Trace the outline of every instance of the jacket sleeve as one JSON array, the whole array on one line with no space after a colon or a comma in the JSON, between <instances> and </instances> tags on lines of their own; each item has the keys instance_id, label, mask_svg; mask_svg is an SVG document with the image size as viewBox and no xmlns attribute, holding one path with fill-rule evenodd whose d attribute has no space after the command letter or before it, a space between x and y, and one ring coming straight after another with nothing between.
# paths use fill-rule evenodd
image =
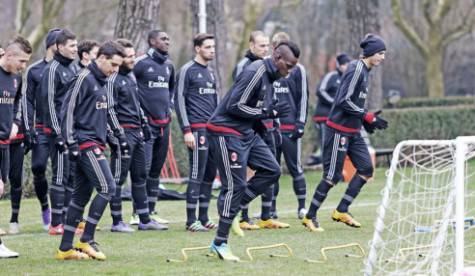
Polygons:
<instances>
[{"instance_id":1,"label":"jacket sleeve","mask_svg":"<svg viewBox=\"0 0 475 276\"><path fill-rule=\"evenodd\" d=\"M299 122L305 124L307 119L308 105L308 84L307 80L306 71L303 65L298 64L296 68L296 79L295 77L296 87L295 101L296 107L296 123Z\"/></svg>"},{"instance_id":2,"label":"jacket sleeve","mask_svg":"<svg viewBox=\"0 0 475 276\"><path fill-rule=\"evenodd\" d=\"M330 85L334 80L334 76L337 75L333 72L330 72L325 75L322 81L317 89L317 93L316 93L318 100L325 104L330 105L332 105L334 101L334 98L328 93L328 89Z\"/></svg>"},{"instance_id":3,"label":"jacket sleeve","mask_svg":"<svg viewBox=\"0 0 475 276\"><path fill-rule=\"evenodd\" d=\"M21 126L22 124L22 107L21 103L22 99L22 81L20 77L17 79L18 83L17 92L15 96L13 108L13 115L14 113L13 122L18 125L16 126Z\"/></svg>"},{"instance_id":4,"label":"jacket sleeve","mask_svg":"<svg viewBox=\"0 0 475 276\"><path fill-rule=\"evenodd\" d=\"M22 109L25 131L29 133L34 130L34 121L35 99L35 92L37 87L37 83L33 79L32 73L29 69L23 76L22 87Z\"/></svg>"},{"instance_id":5,"label":"jacket sleeve","mask_svg":"<svg viewBox=\"0 0 475 276\"><path fill-rule=\"evenodd\" d=\"M107 116L108 122L115 136L124 135L124 130L120 125L119 121L117 117L117 113L115 109L118 96L118 90L121 88L114 84L117 76L117 73L115 73L109 77L107 81L106 87L107 93L107 100L108 104L107 109L108 111Z\"/></svg>"},{"instance_id":6,"label":"jacket sleeve","mask_svg":"<svg viewBox=\"0 0 475 276\"><path fill-rule=\"evenodd\" d=\"M77 114L77 108L81 103L82 99L87 91L87 84L81 76L80 73L79 77L75 77L75 78L71 83L70 87L63 104L61 113L64 114L64 119L62 125L65 135L66 140L69 145L77 143L77 140L75 128L75 122Z\"/></svg>"},{"instance_id":7,"label":"jacket sleeve","mask_svg":"<svg viewBox=\"0 0 475 276\"><path fill-rule=\"evenodd\" d=\"M359 97L358 93L354 93L359 86L363 77L363 62L358 62L357 66L349 68L344 77L340 88L338 92L336 105L341 107L346 113L362 118L367 114L365 109L355 104L355 100Z\"/></svg>"},{"instance_id":8,"label":"jacket sleeve","mask_svg":"<svg viewBox=\"0 0 475 276\"><path fill-rule=\"evenodd\" d=\"M175 108L178 120L181 128L184 134L191 132L190 124L189 124L186 107L186 99L188 87L188 81L189 71L187 66L183 66L180 70L176 77L175 98Z\"/></svg>"},{"instance_id":9,"label":"jacket sleeve","mask_svg":"<svg viewBox=\"0 0 475 276\"><path fill-rule=\"evenodd\" d=\"M175 84L176 86L175 79L175 70L173 65L170 65L170 74L169 83L170 101L170 109L173 109L174 107L174 100Z\"/></svg>"},{"instance_id":10,"label":"jacket sleeve","mask_svg":"<svg viewBox=\"0 0 475 276\"><path fill-rule=\"evenodd\" d=\"M262 67L256 71L247 70L241 73L242 74L234 84L232 90L228 93L231 93L230 98L226 107L227 111L234 115L238 117L249 119L261 119L265 117L262 108L253 107L249 105L250 102L255 96L256 91L259 92L262 82L261 78L265 72L265 69L261 69Z\"/></svg>"},{"instance_id":11,"label":"jacket sleeve","mask_svg":"<svg viewBox=\"0 0 475 276\"><path fill-rule=\"evenodd\" d=\"M59 82L59 77L57 73L57 67L54 63L47 69L46 69L43 75L41 83L41 88L46 94L46 99L48 104L45 110L45 114L46 118L50 121L52 126L54 135L61 135L61 129L59 125L58 115L56 114L55 105L55 96L56 88Z\"/></svg>"}]
</instances>

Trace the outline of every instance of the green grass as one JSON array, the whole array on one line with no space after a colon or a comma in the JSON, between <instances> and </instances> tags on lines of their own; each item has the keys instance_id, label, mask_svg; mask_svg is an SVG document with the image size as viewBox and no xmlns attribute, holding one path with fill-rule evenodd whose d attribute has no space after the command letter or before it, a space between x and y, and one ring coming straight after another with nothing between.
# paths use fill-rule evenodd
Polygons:
<instances>
[{"instance_id":1,"label":"green grass","mask_svg":"<svg viewBox=\"0 0 475 276\"><path fill-rule=\"evenodd\" d=\"M60 237L49 236L41 229L39 205L35 199L23 199L20 213L21 235L1 237L7 246L21 254L20 258L0 260L0 275L50 275L54 273L58 275L78 274L89 275L95 274L106 275L162 275L166 274L181 275L192 273L199 275L243 275L254 273L261 275L300 275L307 273L314 275L362 275L363 259L347 258L343 255L349 251L343 250L329 254L330 261L323 264L313 264L305 262L306 258L318 258L321 247L357 242L367 251L369 241L372 237L374 221L376 217L376 208L381 198L380 192L384 185L384 169L379 169L376 175L376 180L366 185L350 210L363 225L361 229L354 229L332 221L330 217L331 212L336 206L346 187L343 182L334 188L319 213L320 221L326 232L316 234L309 232L301 226L296 216L296 201L289 176L282 176L278 205L280 220L291 224L291 228L283 230L260 230L246 233L246 237L242 238L231 235L229 242L235 254L244 259L246 247L285 243L289 245L295 254L292 258L270 258L269 253L278 253L277 250L257 253L254 262L226 263L216 259L205 257L205 252L191 253L188 263L167 263L166 258L180 258L180 249L184 247L207 246L214 237L214 233L189 233L184 230L185 216L185 201L163 201L158 203L157 208L163 218L171 219L170 230L163 232L136 232L132 234L112 234L108 229L112 220L108 209L100 223L102 230L96 234L96 240L101 244L101 248L108 258L106 262L90 261L77 261L61 262L53 259L54 254L59 245ZM318 172L307 172L307 203L311 200L315 187L322 175ZM10 208L9 201L3 199L0 203L0 227L7 229ZM258 213L260 206L260 198L251 204L250 214ZM131 207L129 202L124 202L125 218L128 222ZM211 215L216 221L216 201L212 200Z\"/></svg>"}]
</instances>

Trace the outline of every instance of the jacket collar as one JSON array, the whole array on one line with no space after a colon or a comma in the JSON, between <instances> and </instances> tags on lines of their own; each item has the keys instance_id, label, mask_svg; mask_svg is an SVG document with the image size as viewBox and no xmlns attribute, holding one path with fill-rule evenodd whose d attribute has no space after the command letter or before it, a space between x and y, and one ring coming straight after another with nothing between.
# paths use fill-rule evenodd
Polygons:
<instances>
[{"instance_id":1,"label":"jacket collar","mask_svg":"<svg viewBox=\"0 0 475 276\"><path fill-rule=\"evenodd\" d=\"M260 59L262 58L260 58L255 55L249 50L248 49L245 55L245 57L246 57L252 62Z\"/></svg>"},{"instance_id":2,"label":"jacket collar","mask_svg":"<svg viewBox=\"0 0 475 276\"><path fill-rule=\"evenodd\" d=\"M153 48L150 48L147 53L152 59L158 63L162 64L168 59L168 55L163 53L161 53L157 50Z\"/></svg>"},{"instance_id":3,"label":"jacket collar","mask_svg":"<svg viewBox=\"0 0 475 276\"><path fill-rule=\"evenodd\" d=\"M54 55L54 59L64 66L69 66L73 61L73 59L68 59L70 58L65 57L58 52L60 51L57 51Z\"/></svg>"},{"instance_id":4,"label":"jacket collar","mask_svg":"<svg viewBox=\"0 0 475 276\"><path fill-rule=\"evenodd\" d=\"M107 81L107 77L98 67L95 61L92 61L88 66L87 68L89 69L96 79L101 85L105 85Z\"/></svg>"},{"instance_id":5,"label":"jacket collar","mask_svg":"<svg viewBox=\"0 0 475 276\"><path fill-rule=\"evenodd\" d=\"M282 77L279 73L271 57L267 57L263 59L263 61L266 67L266 69L270 79L272 82Z\"/></svg>"},{"instance_id":6,"label":"jacket collar","mask_svg":"<svg viewBox=\"0 0 475 276\"><path fill-rule=\"evenodd\" d=\"M120 75L124 75L125 76L129 74L132 70L128 68L125 66L120 66L119 69L119 73Z\"/></svg>"}]
</instances>

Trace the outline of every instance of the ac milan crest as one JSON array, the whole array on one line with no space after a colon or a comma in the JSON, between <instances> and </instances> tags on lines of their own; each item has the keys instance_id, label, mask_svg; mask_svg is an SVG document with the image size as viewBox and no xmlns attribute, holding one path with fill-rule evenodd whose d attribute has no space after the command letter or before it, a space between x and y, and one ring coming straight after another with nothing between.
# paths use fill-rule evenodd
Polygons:
<instances>
[{"instance_id":1,"label":"ac milan crest","mask_svg":"<svg viewBox=\"0 0 475 276\"><path fill-rule=\"evenodd\" d=\"M200 136L199 141L199 142L202 146L205 142L205 137L204 136Z\"/></svg>"},{"instance_id":2,"label":"ac milan crest","mask_svg":"<svg viewBox=\"0 0 475 276\"><path fill-rule=\"evenodd\" d=\"M346 141L346 137L341 137L340 142L340 143L342 146L346 144L347 140Z\"/></svg>"}]
</instances>

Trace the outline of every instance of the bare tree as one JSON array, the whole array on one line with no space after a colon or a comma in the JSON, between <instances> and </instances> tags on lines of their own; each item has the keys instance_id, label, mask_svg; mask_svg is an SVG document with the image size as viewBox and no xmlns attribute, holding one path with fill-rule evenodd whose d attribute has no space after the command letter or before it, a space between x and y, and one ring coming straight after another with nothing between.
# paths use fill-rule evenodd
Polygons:
<instances>
[{"instance_id":1,"label":"bare tree","mask_svg":"<svg viewBox=\"0 0 475 276\"><path fill-rule=\"evenodd\" d=\"M132 41L138 50L144 50L147 46L146 35L149 31L158 27L158 19L160 7L160 0L120 0L117 15L117 23L114 32L114 36L118 38L126 38Z\"/></svg>"},{"instance_id":2,"label":"bare tree","mask_svg":"<svg viewBox=\"0 0 475 276\"><path fill-rule=\"evenodd\" d=\"M449 45L471 32L475 22L475 2L465 9L465 13L461 17L461 22L457 25L450 28L446 27L450 20L446 20L449 12L454 9L459 1L449 0L444 0L434 1L428 0L420 1L424 20L427 27L424 34L419 34L407 21L402 15L401 9L400 0L391 0L391 4L394 23L401 31L409 41L418 51L422 56L426 62L425 69L425 77L427 84L429 97L434 98L439 98L444 96L444 82L442 66L444 56Z\"/></svg>"},{"instance_id":3,"label":"bare tree","mask_svg":"<svg viewBox=\"0 0 475 276\"><path fill-rule=\"evenodd\" d=\"M359 46L360 42L366 33L374 33L379 34L381 30L379 15L379 5L378 0L369 0L365 1L355 0L348 0L346 3L346 10L347 18L349 23L350 31L348 50L355 58L360 54L361 50ZM370 92L368 96L368 109L378 109L382 107L383 100L382 77L382 69L372 71L370 83Z\"/></svg>"},{"instance_id":4,"label":"bare tree","mask_svg":"<svg viewBox=\"0 0 475 276\"><path fill-rule=\"evenodd\" d=\"M228 81L226 77L228 74L228 61L226 57L227 29L227 25L225 21L225 5L224 0L206 0L207 26L207 32L212 34L215 36L216 46L216 53L215 58L212 63L212 67L215 68L215 74L220 98L227 92L225 90L228 86ZM192 13L192 33L194 34L198 33L198 23L199 1L194 0L190 0L190 6Z\"/></svg>"},{"instance_id":5,"label":"bare tree","mask_svg":"<svg viewBox=\"0 0 475 276\"><path fill-rule=\"evenodd\" d=\"M27 28L27 24L31 17L33 7L29 1L25 0L17 0L17 8L15 22L15 26L16 32L26 37L29 41L34 49L37 48L48 31L52 26L52 25L62 11L65 3L65 1L47 0L42 0L40 3L40 7L34 7L41 9L41 14L40 21L36 24L34 24L34 28L31 30Z\"/></svg>"}]
</instances>

